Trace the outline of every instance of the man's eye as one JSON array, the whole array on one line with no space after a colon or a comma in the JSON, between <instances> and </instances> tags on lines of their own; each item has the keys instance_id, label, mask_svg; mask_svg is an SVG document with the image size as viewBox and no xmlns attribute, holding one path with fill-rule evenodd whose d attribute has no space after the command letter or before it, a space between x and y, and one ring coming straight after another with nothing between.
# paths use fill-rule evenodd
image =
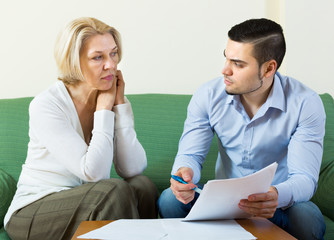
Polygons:
<instances>
[{"instance_id":1,"label":"man's eye","mask_svg":"<svg viewBox=\"0 0 334 240\"><path fill-rule=\"evenodd\" d=\"M238 62L234 62L235 66L239 67L243 67L243 65L242 64Z\"/></svg>"}]
</instances>

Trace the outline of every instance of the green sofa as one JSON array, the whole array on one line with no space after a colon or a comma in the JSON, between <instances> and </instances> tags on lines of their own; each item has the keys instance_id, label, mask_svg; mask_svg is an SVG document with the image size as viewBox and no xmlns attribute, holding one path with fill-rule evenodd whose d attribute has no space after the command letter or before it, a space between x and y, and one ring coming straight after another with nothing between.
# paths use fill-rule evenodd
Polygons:
<instances>
[{"instance_id":1,"label":"green sofa","mask_svg":"<svg viewBox=\"0 0 334 240\"><path fill-rule=\"evenodd\" d=\"M138 138L146 151L148 160L148 167L143 174L150 177L157 186L160 192L169 186L170 172L177 151L179 139L183 129L183 124L186 117L186 109L191 97L190 95L152 94L140 94L136 95L126 95L132 104L135 120L135 126ZM5 99L0 99L0 192L1 196L0 209L1 224L0 239L9 239L3 227L3 217L6 212L16 188L16 182L21 171L21 167L25 160L28 140L28 107L32 97L27 98ZM312 200L319 206L324 215L327 228L325 239L334 239L334 105L333 98L328 94L322 94L321 97L323 101L327 115L326 128L326 134L324 144L324 153L318 189ZM201 182L205 183L208 180L214 178L214 171L215 163L218 151L216 138L214 138L204 166L203 167ZM111 175L115 177L115 172L113 169Z\"/></svg>"}]
</instances>

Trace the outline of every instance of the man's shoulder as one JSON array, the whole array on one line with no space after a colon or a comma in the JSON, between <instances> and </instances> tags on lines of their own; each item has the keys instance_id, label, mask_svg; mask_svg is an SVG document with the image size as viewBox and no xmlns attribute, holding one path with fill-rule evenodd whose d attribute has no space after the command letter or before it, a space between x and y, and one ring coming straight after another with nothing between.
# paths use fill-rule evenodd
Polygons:
<instances>
[{"instance_id":1,"label":"man's shoulder","mask_svg":"<svg viewBox=\"0 0 334 240\"><path fill-rule=\"evenodd\" d=\"M302 104L303 102L312 100L316 99L320 100L320 97L314 90L310 88L300 81L292 77L278 74L277 75L280 80L283 92L288 105L293 102L295 104L297 103Z\"/></svg>"},{"instance_id":2,"label":"man's shoulder","mask_svg":"<svg viewBox=\"0 0 334 240\"><path fill-rule=\"evenodd\" d=\"M224 78L223 76L219 76L221 77L217 77L209 81L208 81L201 85L202 88L217 89L225 89Z\"/></svg>"},{"instance_id":3,"label":"man's shoulder","mask_svg":"<svg viewBox=\"0 0 334 240\"><path fill-rule=\"evenodd\" d=\"M195 94L200 94L200 95L204 94L209 96L212 97L214 96L223 94L225 92L225 88L224 79L221 75L221 77L217 77L211 80L204 83L196 90Z\"/></svg>"},{"instance_id":4,"label":"man's shoulder","mask_svg":"<svg viewBox=\"0 0 334 240\"><path fill-rule=\"evenodd\" d=\"M315 95L317 95L317 93L313 90L300 81L294 78L289 76L285 76L280 74L277 74L281 82L282 87L284 92L286 96L292 95L294 96L305 97Z\"/></svg>"},{"instance_id":5,"label":"man's shoulder","mask_svg":"<svg viewBox=\"0 0 334 240\"><path fill-rule=\"evenodd\" d=\"M301 82L292 77L285 76L279 75L286 103L286 107L287 111L295 115L298 112L302 113L306 111L307 112L312 112L322 116L324 112L322 102L319 94Z\"/></svg>"},{"instance_id":6,"label":"man's shoulder","mask_svg":"<svg viewBox=\"0 0 334 240\"><path fill-rule=\"evenodd\" d=\"M208 111L213 111L213 108L219 108L223 109L226 104L226 103L231 102L231 97L233 96L228 95L225 90L224 78L222 77L218 77L213 79L202 84L195 92L192 97L191 104L192 106L201 107L203 110Z\"/></svg>"}]
</instances>

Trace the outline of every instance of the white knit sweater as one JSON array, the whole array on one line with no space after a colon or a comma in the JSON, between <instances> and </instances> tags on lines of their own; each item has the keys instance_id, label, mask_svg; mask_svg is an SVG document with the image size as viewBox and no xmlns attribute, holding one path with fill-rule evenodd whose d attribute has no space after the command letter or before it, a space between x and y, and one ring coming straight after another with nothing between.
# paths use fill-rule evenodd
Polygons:
<instances>
[{"instance_id":1,"label":"white knit sweater","mask_svg":"<svg viewBox=\"0 0 334 240\"><path fill-rule=\"evenodd\" d=\"M119 176L125 178L134 176L142 173L146 167L147 163L145 151L137 139L134 127L133 115L131 106L127 98L125 104L115 106L112 111L101 110L94 113L94 123L91 142L88 146L85 141L79 118L72 100L63 82L58 81L47 90L38 95L32 101L29 108L29 135L30 139L26 161L22 168L15 195L4 220L5 227L13 212L51 193L75 187L87 182L93 182L110 178L110 172L113 162Z\"/></svg>"}]
</instances>

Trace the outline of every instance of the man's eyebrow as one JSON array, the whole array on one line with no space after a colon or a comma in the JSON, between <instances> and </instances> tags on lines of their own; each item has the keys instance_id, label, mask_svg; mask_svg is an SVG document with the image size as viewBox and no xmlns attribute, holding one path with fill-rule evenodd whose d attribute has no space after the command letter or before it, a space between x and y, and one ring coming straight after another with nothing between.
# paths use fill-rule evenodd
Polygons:
<instances>
[{"instance_id":1,"label":"man's eyebrow","mask_svg":"<svg viewBox=\"0 0 334 240\"><path fill-rule=\"evenodd\" d=\"M239 59L229 59L230 61L240 63L247 64L247 62ZM226 58L225 49L223 52L224 57Z\"/></svg>"}]
</instances>

